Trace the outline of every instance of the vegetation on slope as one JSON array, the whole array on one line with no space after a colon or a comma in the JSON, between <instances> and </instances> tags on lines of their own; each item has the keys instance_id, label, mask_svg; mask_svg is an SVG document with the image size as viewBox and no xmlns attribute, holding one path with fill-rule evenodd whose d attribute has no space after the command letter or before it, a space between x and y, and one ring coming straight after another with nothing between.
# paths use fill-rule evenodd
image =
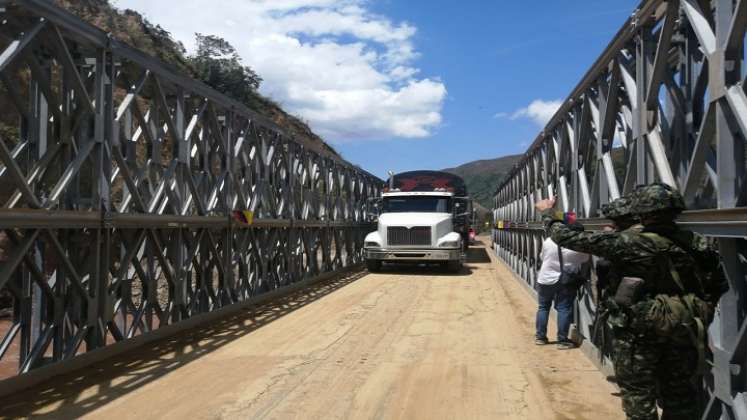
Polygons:
<instances>
[{"instance_id":1,"label":"vegetation on slope","mask_svg":"<svg viewBox=\"0 0 747 420\"><path fill-rule=\"evenodd\" d=\"M454 168L444 169L444 171L460 176L465 180L469 192L473 199L483 207L489 209L493 207L492 201L495 191L508 174L515 164L521 159L522 155L512 155L486 160L481 160L470 162Z\"/></svg>"},{"instance_id":2,"label":"vegetation on slope","mask_svg":"<svg viewBox=\"0 0 747 420\"><path fill-rule=\"evenodd\" d=\"M483 207L489 209L493 207L493 200L496 189L500 186L514 166L519 162L523 155L512 155L494 159L473 161L454 168L444 169L444 171L461 176L465 181L471 196ZM627 169L625 151L622 147L617 147L612 150L612 158L615 174L621 190Z\"/></svg>"}]
</instances>

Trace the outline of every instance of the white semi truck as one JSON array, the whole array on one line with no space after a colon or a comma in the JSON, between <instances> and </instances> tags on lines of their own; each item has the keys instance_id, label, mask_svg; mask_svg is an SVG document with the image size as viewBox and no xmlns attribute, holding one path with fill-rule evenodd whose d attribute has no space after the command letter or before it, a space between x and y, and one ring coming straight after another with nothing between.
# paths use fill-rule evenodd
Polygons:
<instances>
[{"instance_id":1,"label":"white semi truck","mask_svg":"<svg viewBox=\"0 0 747 420\"><path fill-rule=\"evenodd\" d=\"M389 182L382 195L372 203L372 212L377 218L377 230L368 234L365 239L364 250L368 270L374 272L379 271L384 263L439 263L455 273L460 270L464 262L469 241L468 231L471 218L472 206L463 180L456 175L435 171L412 171L390 176Z\"/></svg>"}]
</instances>

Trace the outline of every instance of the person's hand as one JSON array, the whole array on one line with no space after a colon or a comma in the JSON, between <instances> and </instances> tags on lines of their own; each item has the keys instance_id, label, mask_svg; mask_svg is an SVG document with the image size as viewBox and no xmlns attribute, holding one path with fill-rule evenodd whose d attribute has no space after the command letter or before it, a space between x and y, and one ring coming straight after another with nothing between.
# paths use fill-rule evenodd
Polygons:
<instances>
[{"instance_id":1,"label":"person's hand","mask_svg":"<svg viewBox=\"0 0 747 420\"><path fill-rule=\"evenodd\" d=\"M555 196L554 198L544 199L539 201L535 203L535 209L539 212L543 212L550 209L554 208L556 200Z\"/></svg>"}]
</instances>

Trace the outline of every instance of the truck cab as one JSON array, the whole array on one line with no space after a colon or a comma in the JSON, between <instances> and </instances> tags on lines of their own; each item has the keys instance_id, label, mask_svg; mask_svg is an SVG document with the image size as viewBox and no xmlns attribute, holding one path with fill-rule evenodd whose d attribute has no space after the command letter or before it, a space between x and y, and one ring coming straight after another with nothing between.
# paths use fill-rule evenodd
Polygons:
<instances>
[{"instance_id":1,"label":"truck cab","mask_svg":"<svg viewBox=\"0 0 747 420\"><path fill-rule=\"evenodd\" d=\"M399 175L399 178L390 179L390 185L374 204L377 221L377 230L368 234L365 239L364 246L365 257L369 271L379 271L384 262L411 263L438 263L449 268L450 271L459 271L465 259L465 251L468 240L466 236L469 228L466 224L470 210L470 200L466 197L461 196L451 184L462 180L450 174L431 171L417 171L415 177L412 173Z\"/></svg>"}]
</instances>

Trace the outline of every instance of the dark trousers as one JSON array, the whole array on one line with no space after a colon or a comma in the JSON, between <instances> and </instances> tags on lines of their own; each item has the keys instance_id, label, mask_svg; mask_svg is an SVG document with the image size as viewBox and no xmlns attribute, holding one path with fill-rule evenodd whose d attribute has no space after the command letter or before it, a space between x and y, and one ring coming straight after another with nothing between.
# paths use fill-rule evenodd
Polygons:
<instances>
[{"instance_id":1,"label":"dark trousers","mask_svg":"<svg viewBox=\"0 0 747 420\"><path fill-rule=\"evenodd\" d=\"M546 285L538 284L538 301L539 305L536 317L536 339L547 339L547 326L551 307L554 303L558 316L557 322L558 326L557 337L558 341L567 341L569 331L573 316L572 313L573 305L576 294L575 290L556 284L552 285Z\"/></svg>"},{"instance_id":2,"label":"dark trousers","mask_svg":"<svg viewBox=\"0 0 747 420\"><path fill-rule=\"evenodd\" d=\"M657 403L662 409L661 420L695 420L700 418L697 408L698 381L694 380L694 374L696 370L698 354L695 346L676 344L669 339L660 337L653 333L637 332L631 329L616 328L614 332L613 359L617 380L622 392L623 408L629 420L658 420Z\"/></svg>"}]
</instances>

